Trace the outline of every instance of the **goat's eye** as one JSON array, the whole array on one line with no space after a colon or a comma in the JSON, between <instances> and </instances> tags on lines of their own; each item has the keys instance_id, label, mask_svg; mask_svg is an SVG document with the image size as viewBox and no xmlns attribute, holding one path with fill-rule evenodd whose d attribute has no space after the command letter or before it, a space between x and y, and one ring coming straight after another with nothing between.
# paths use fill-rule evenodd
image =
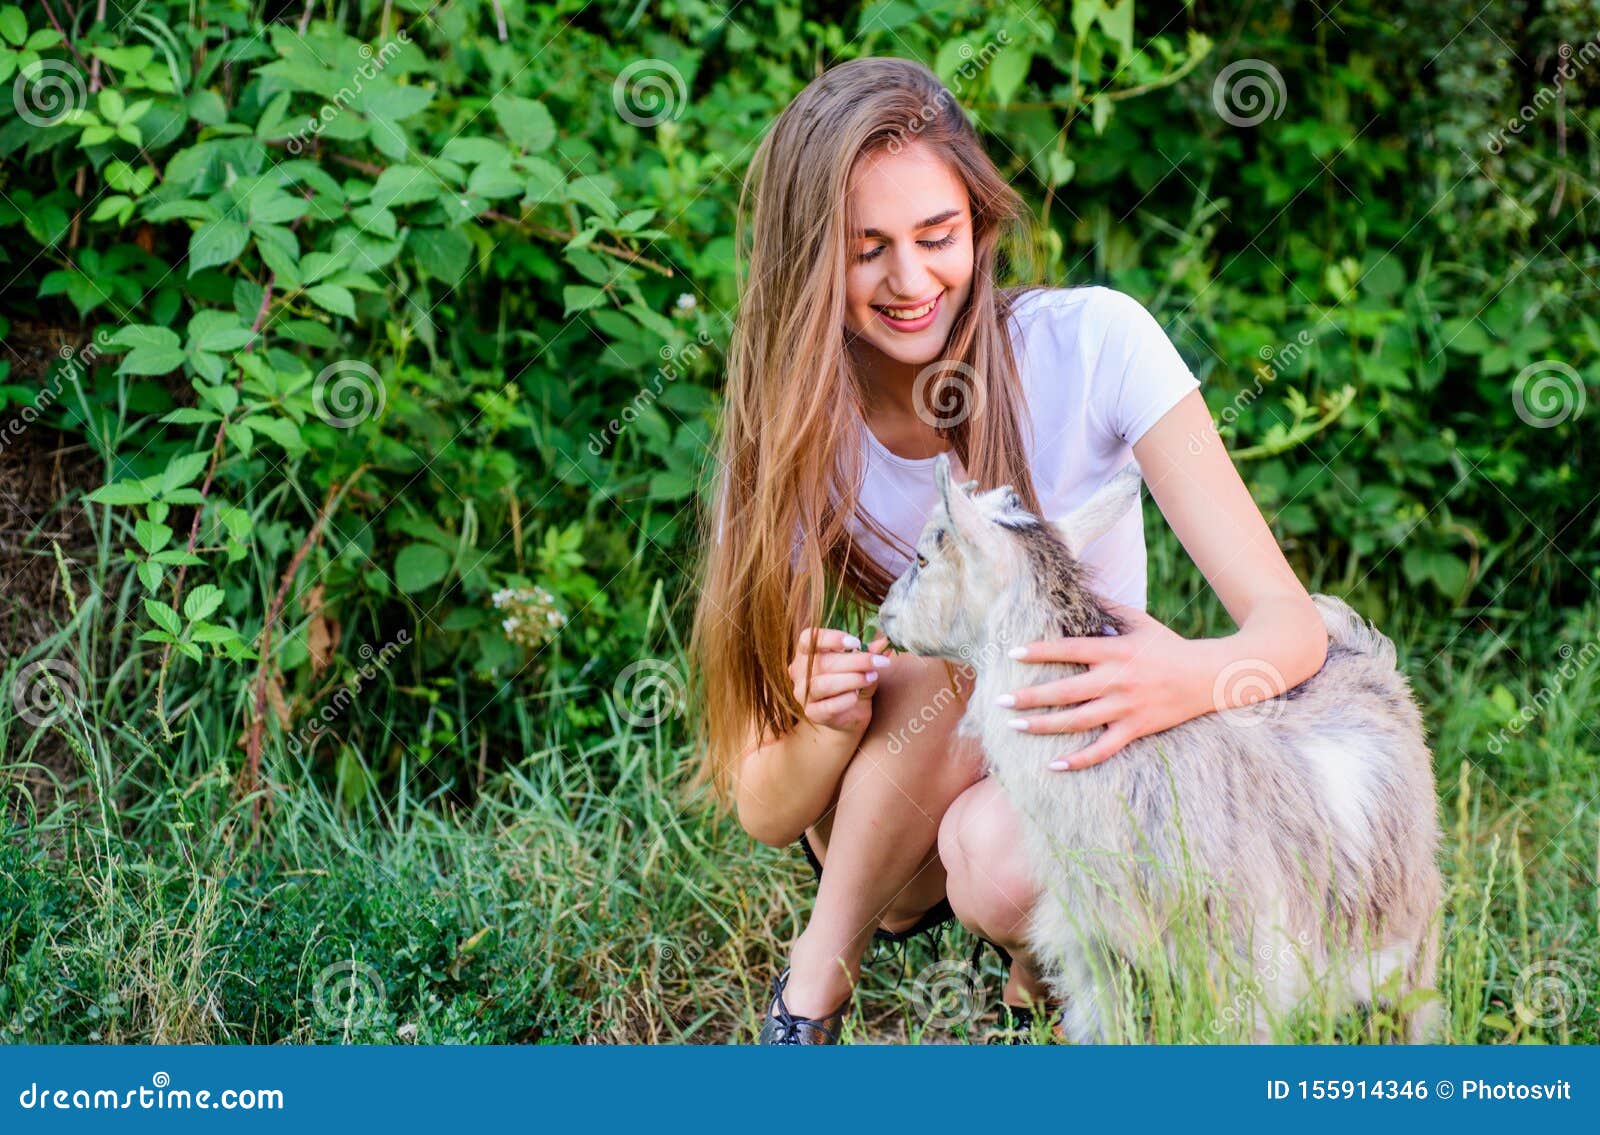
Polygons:
<instances>
[{"instance_id":1,"label":"goat's eye","mask_svg":"<svg viewBox=\"0 0 1600 1135\"><path fill-rule=\"evenodd\" d=\"M919 553L916 558L916 563L919 568L924 568L928 565L928 561L925 555Z\"/></svg>"}]
</instances>

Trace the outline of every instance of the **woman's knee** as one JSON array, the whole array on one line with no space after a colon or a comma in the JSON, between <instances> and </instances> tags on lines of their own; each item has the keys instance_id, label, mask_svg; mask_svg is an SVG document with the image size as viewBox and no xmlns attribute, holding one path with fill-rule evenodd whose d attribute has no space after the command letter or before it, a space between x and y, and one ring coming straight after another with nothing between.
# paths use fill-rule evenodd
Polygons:
<instances>
[{"instance_id":1,"label":"woman's knee","mask_svg":"<svg viewBox=\"0 0 1600 1135\"><path fill-rule=\"evenodd\" d=\"M1031 872L1019 834L1018 818L996 783L986 779L966 791L945 814L938 835L939 851L947 872L949 900L959 920L971 930L1003 943L1019 941L1039 892Z\"/></svg>"}]
</instances>

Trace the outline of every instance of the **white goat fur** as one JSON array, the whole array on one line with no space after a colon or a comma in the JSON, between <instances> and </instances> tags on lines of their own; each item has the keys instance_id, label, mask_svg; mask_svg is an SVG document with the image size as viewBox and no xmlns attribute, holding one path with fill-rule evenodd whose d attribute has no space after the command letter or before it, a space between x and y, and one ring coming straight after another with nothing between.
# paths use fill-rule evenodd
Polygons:
<instances>
[{"instance_id":1,"label":"white goat fur","mask_svg":"<svg viewBox=\"0 0 1600 1135\"><path fill-rule=\"evenodd\" d=\"M1338 598L1312 595L1329 632L1328 656L1318 673L1284 693L1244 708L1224 708L1135 741L1098 765L1077 771L1050 771L1050 760L1090 744L1102 731L1031 735L1008 727L1008 719L1033 712L998 707L996 695L1083 671L1081 664L1029 664L1008 658L1008 648L1045 639L1127 629L1086 586L1091 572L1076 555L1138 501L1140 474L1131 464L1068 518L1049 525L1024 509L1009 485L983 493L952 483L944 456L935 464L941 499L917 543L926 566L913 565L892 586L879 612L879 628L902 650L974 665L976 680L959 731L982 742L987 767L1023 819L1027 857L1042 893L1030 920L1028 944L1054 997L1065 1004L1063 1030L1073 1042L1125 1039L1108 1004L1122 966L1195 979L1178 961L1179 940L1204 926L1213 975L1229 955L1251 982L1247 1015L1255 1041L1270 1040L1270 1025L1320 985L1338 1009L1375 1001L1404 1009L1405 1038L1412 1043L1436 1038L1441 999L1426 993L1436 982L1441 883L1436 861L1439 833L1432 763L1420 714L1391 642Z\"/></svg>"}]
</instances>

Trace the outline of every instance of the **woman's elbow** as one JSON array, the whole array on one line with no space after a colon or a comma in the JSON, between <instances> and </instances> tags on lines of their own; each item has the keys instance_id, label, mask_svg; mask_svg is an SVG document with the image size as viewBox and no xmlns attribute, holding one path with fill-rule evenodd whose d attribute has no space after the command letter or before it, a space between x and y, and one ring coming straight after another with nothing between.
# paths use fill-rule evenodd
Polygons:
<instances>
[{"instance_id":1,"label":"woman's elbow","mask_svg":"<svg viewBox=\"0 0 1600 1135\"><path fill-rule=\"evenodd\" d=\"M752 839L771 847L782 848L794 843L799 837L799 831L792 831L775 811L755 798L754 794L742 788L736 789L736 811L740 825Z\"/></svg>"}]
</instances>

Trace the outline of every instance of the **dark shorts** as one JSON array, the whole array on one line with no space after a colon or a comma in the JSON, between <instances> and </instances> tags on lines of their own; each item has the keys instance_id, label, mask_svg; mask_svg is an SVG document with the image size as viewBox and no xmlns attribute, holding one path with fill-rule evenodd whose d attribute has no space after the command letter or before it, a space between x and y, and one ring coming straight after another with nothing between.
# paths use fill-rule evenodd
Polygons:
<instances>
[{"instance_id":1,"label":"dark shorts","mask_svg":"<svg viewBox=\"0 0 1600 1135\"><path fill-rule=\"evenodd\" d=\"M936 945L943 927L957 919L946 897L941 899L924 914L914 926L902 931L891 931L879 926L874 931L874 940L903 945L918 934L933 932ZM820 883L823 868L808 840L806 833L802 832L798 842ZM997 944L980 937L977 949L981 951L981 945L986 942L993 947L1006 967L1010 967L1012 959L1008 952ZM975 950L973 964L976 965L977 950Z\"/></svg>"}]
</instances>

